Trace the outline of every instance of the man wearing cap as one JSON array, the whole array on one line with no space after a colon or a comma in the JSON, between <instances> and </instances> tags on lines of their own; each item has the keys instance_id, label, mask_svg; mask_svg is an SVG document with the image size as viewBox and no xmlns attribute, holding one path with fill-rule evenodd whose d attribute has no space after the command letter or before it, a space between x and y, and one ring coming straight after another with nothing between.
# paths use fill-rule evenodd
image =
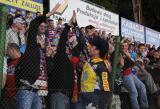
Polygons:
<instances>
[{"instance_id":1,"label":"man wearing cap","mask_svg":"<svg viewBox=\"0 0 160 109\"><path fill-rule=\"evenodd\" d=\"M111 101L111 97L110 90L111 92L110 83L110 77L109 70L106 65L103 59L104 59L105 55L108 51L108 45L106 41L102 39L98 38L97 40L93 40L90 44L89 51L89 55L91 56L91 60L85 63L85 64L82 71L81 80L81 87L80 98L77 107L77 109L94 108L103 109L107 109L110 101Z\"/></svg>"},{"instance_id":2,"label":"man wearing cap","mask_svg":"<svg viewBox=\"0 0 160 109\"><path fill-rule=\"evenodd\" d=\"M9 28L6 32L6 39L5 48L7 48L8 43L15 43L19 46L23 45L24 43L25 45L25 40L24 33L22 32L24 29L24 24L25 22L22 18L18 17L19 18L15 18L13 21L13 24L11 28Z\"/></svg>"}]
</instances>

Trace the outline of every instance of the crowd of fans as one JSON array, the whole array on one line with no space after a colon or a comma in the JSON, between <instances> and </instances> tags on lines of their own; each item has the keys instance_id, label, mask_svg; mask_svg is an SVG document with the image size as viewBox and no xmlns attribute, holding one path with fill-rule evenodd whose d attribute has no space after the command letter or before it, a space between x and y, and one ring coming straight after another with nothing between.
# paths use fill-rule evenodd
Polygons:
<instances>
[{"instance_id":1,"label":"crowd of fans","mask_svg":"<svg viewBox=\"0 0 160 109\"><path fill-rule=\"evenodd\" d=\"M109 109L109 105L113 109L156 109L160 108L160 47L151 46L148 44L144 44L140 42L132 41L126 37L121 37L120 50L116 65L116 77L115 81L112 80L113 74L112 70L116 43L116 36L102 31L91 25L84 27L79 27L77 23L82 23L76 21L76 14L73 10L73 15L68 23L63 24L62 18L59 18L57 23L55 24L54 20L48 18L55 13L59 6L59 4L57 4L52 11L45 15L41 15L38 11L35 18L31 17L30 12L27 11L25 17L21 16L20 12L17 10L15 16L9 15L7 19L8 21L7 25L5 49L6 54L5 59L7 65L3 80L4 87L2 97L3 105L3 109L78 109ZM114 81L114 88L111 86Z\"/></svg>"}]
</instances>

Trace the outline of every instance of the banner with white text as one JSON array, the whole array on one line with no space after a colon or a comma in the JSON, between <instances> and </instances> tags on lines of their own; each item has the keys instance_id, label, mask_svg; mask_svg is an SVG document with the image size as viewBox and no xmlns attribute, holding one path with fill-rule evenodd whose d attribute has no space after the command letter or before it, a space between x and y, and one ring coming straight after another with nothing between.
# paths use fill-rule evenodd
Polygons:
<instances>
[{"instance_id":1,"label":"banner with white text","mask_svg":"<svg viewBox=\"0 0 160 109\"><path fill-rule=\"evenodd\" d=\"M146 43L149 44L157 46L156 47L160 46L160 32L154 30L146 27L145 29L146 33Z\"/></svg>"},{"instance_id":2,"label":"banner with white text","mask_svg":"<svg viewBox=\"0 0 160 109\"><path fill-rule=\"evenodd\" d=\"M99 29L107 31L105 32L108 33L112 33L114 35L119 35L119 15L106 10L100 8L85 2L80 0L50 0L50 10L59 2L61 5L57 11L57 14L52 17L57 21L57 19L61 16L64 22L68 22L72 16L73 10L75 10L77 14L77 19L79 27L80 26L84 26L84 27L88 25L92 25Z\"/></svg>"},{"instance_id":3,"label":"banner with white text","mask_svg":"<svg viewBox=\"0 0 160 109\"><path fill-rule=\"evenodd\" d=\"M143 43L145 42L145 37L144 26L141 25L132 21L126 19L121 17L121 35L130 39L133 41L139 41Z\"/></svg>"}]
</instances>

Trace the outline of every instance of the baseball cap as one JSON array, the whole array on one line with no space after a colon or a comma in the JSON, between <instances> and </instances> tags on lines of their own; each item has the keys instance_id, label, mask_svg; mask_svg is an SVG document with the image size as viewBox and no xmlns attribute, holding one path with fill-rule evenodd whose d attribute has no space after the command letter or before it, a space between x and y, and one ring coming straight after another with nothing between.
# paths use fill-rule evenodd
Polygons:
<instances>
[{"instance_id":1,"label":"baseball cap","mask_svg":"<svg viewBox=\"0 0 160 109\"><path fill-rule=\"evenodd\" d=\"M16 23L25 23L25 20L21 19L23 18L18 17L14 19L13 21L14 25Z\"/></svg>"}]
</instances>

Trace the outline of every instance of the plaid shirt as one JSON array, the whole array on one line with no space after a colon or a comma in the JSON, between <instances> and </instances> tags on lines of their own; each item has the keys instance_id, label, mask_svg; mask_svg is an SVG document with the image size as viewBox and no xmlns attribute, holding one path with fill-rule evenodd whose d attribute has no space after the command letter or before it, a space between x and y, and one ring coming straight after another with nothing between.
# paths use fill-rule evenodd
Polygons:
<instances>
[{"instance_id":1,"label":"plaid shirt","mask_svg":"<svg viewBox=\"0 0 160 109\"><path fill-rule=\"evenodd\" d=\"M6 32L6 39L5 48L7 48L8 43L17 43L15 44L20 45L17 32L12 28L9 28ZM21 45L25 44L25 38L23 33L21 33L19 34Z\"/></svg>"}]
</instances>

